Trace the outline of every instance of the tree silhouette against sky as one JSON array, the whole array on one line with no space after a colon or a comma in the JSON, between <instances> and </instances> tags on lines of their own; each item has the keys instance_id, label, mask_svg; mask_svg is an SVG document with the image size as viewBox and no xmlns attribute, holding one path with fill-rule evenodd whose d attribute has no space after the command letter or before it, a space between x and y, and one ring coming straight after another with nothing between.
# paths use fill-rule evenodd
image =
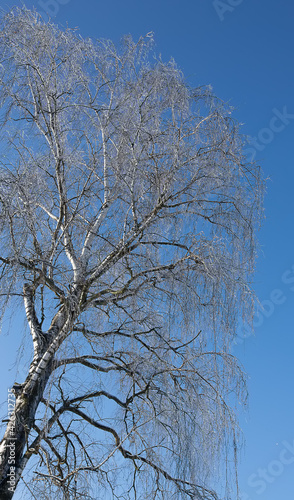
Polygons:
<instances>
[{"instance_id":1,"label":"tree silhouette against sky","mask_svg":"<svg viewBox=\"0 0 294 500\"><path fill-rule=\"evenodd\" d=\"M0 176L1 269L0 290L3 310L23 306L26 316L32 356L26 379L14 387L15 405L1 443L1 499L10 499L22 475L29 489L38 498L121 498L218 499L212 488L216 464L235 463L238 434L232 394L237 402L246 400L245 376L229 350L240 319L251 321L254 299L250 284L255 258L255 232L261 217L262 184L259 168L244 157L242 137L229 109L206 87L191 89L173 61L165 63L153 55L151 33L135 42L126 36L118 50L110 41L83 40L77 32L43 22L37 14L24 8L11 11L1 19L1 159ZM14 464L9 463L11 435L16 439Z\"/></svg>"}]
</instances>

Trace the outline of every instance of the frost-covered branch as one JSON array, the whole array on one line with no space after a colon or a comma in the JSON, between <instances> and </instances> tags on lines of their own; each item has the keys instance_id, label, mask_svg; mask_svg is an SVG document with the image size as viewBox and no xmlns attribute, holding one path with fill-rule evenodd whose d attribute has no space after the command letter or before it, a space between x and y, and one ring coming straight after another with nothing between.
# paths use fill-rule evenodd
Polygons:
<instances>
[{"instance_id":1,"label":"frost-covered branch","mask_svg":"<svg viewBox=\"0 0 294 500\"><path fill-rule=\"evenodd\" d=\"M85 40L70 29L62 30L25 8L16 9L0 18L0 100L2 108L0 182L0 295L2 315L22 308L33 343L22 342L27 358L32 359L22 380L14 385L15 409L5 420L7 424L0 446L0 498L10 500L8 444L12 430L18 439L15 454L16 484L23 476L31 496L42 498L45 490L51 498L108 497L168 499L172 498L210 500L218 497L209 488L219 464L219 478L224 487L229 483L229 468L224 471L222 463L235 464L239 428L233 410L233 396L245 403L247 394L244 374L229 349L241 321L251 322L255 299L251 287L256 251L256 232L262 217L262 180L259 166L244 159L242 134L231 116L232 110L214 96L209 87L190 88L173 60L166 63L153 57L151 34L134 41L126 36L118 47L108 40Z\"/></svg>"}]
</instances>

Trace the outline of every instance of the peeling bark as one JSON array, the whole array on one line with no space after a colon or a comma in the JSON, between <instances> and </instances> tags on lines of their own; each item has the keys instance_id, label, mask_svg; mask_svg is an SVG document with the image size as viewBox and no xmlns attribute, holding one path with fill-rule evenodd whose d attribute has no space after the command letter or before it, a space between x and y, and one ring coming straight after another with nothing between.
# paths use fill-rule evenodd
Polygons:
<instances>
[{"instance_id":1,"label":"peeling bark","mask_svg":"<svg viewBox=\"0 0 294 500\"><path fill-rule=\"evenodd\" d=\"M29 393L23 392L16 397L15 408L11 416L4 435L0 445L0 496L1 500L8 500L12 498L16 487L18 483L24 467L23 459L30 432L34 423L35 414L43 394L51 372L51 367L49 363L46 370L31 385L30 375L25 383L25 387L30 383L30 389Z\"/></svg>"}]
</instances>

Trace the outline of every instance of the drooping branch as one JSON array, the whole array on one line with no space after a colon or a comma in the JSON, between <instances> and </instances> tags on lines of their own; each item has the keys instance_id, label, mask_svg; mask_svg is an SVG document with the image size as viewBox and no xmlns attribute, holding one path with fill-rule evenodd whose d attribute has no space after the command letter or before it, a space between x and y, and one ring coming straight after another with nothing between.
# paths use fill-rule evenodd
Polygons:
<instances>
[{"instance_id":1,"label":"drooping branch","mask_svg":"<svg viewBox=\"0 0 294 500\"><path fill-rule=\"evenodd\" d=\"M80 417L94 427L100 430L110 434L114 437L117 450L121 453L123 457L133 462L136 468L138 468L136 462L143 463L147 465L156 472L163 476L163 477L177 486L178 490L187 493L191 499L199 498L200 499L212 499L217 500L217 495L212 491L191 482L176 478L171 475L164 469L153 462L144 456L132 453L124 447L122 446L122 442L118 434L114 428L98 422L92 418L83 411L76 407L73 407L69 405L66 405L57 413L70 412ZM88 466L85 470L91 470Z\"/></svg>"}]
</instances>

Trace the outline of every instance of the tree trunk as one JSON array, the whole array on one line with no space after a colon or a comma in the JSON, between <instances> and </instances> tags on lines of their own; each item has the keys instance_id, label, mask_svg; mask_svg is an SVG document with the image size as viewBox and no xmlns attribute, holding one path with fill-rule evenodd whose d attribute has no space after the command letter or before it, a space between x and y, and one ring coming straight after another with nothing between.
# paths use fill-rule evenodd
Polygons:
<instances>
[{"instance_id":1,"label":"tree trunk","mask_svg":"<svg viewBox=\"0 0 294 500\"><path fill-rule=\"evenodd\" d=\"M31 380L31 374L23 385L24 389L15 397L15 407L10 416L6 431L0 445L0 500L10 500L13 496L26 462L22 461L30 432L34 424L35 416L38 406L42 397L51 372L51 362L30 388L29 394L25 393L25 388Z\"/></svg>"}]
</instances>

